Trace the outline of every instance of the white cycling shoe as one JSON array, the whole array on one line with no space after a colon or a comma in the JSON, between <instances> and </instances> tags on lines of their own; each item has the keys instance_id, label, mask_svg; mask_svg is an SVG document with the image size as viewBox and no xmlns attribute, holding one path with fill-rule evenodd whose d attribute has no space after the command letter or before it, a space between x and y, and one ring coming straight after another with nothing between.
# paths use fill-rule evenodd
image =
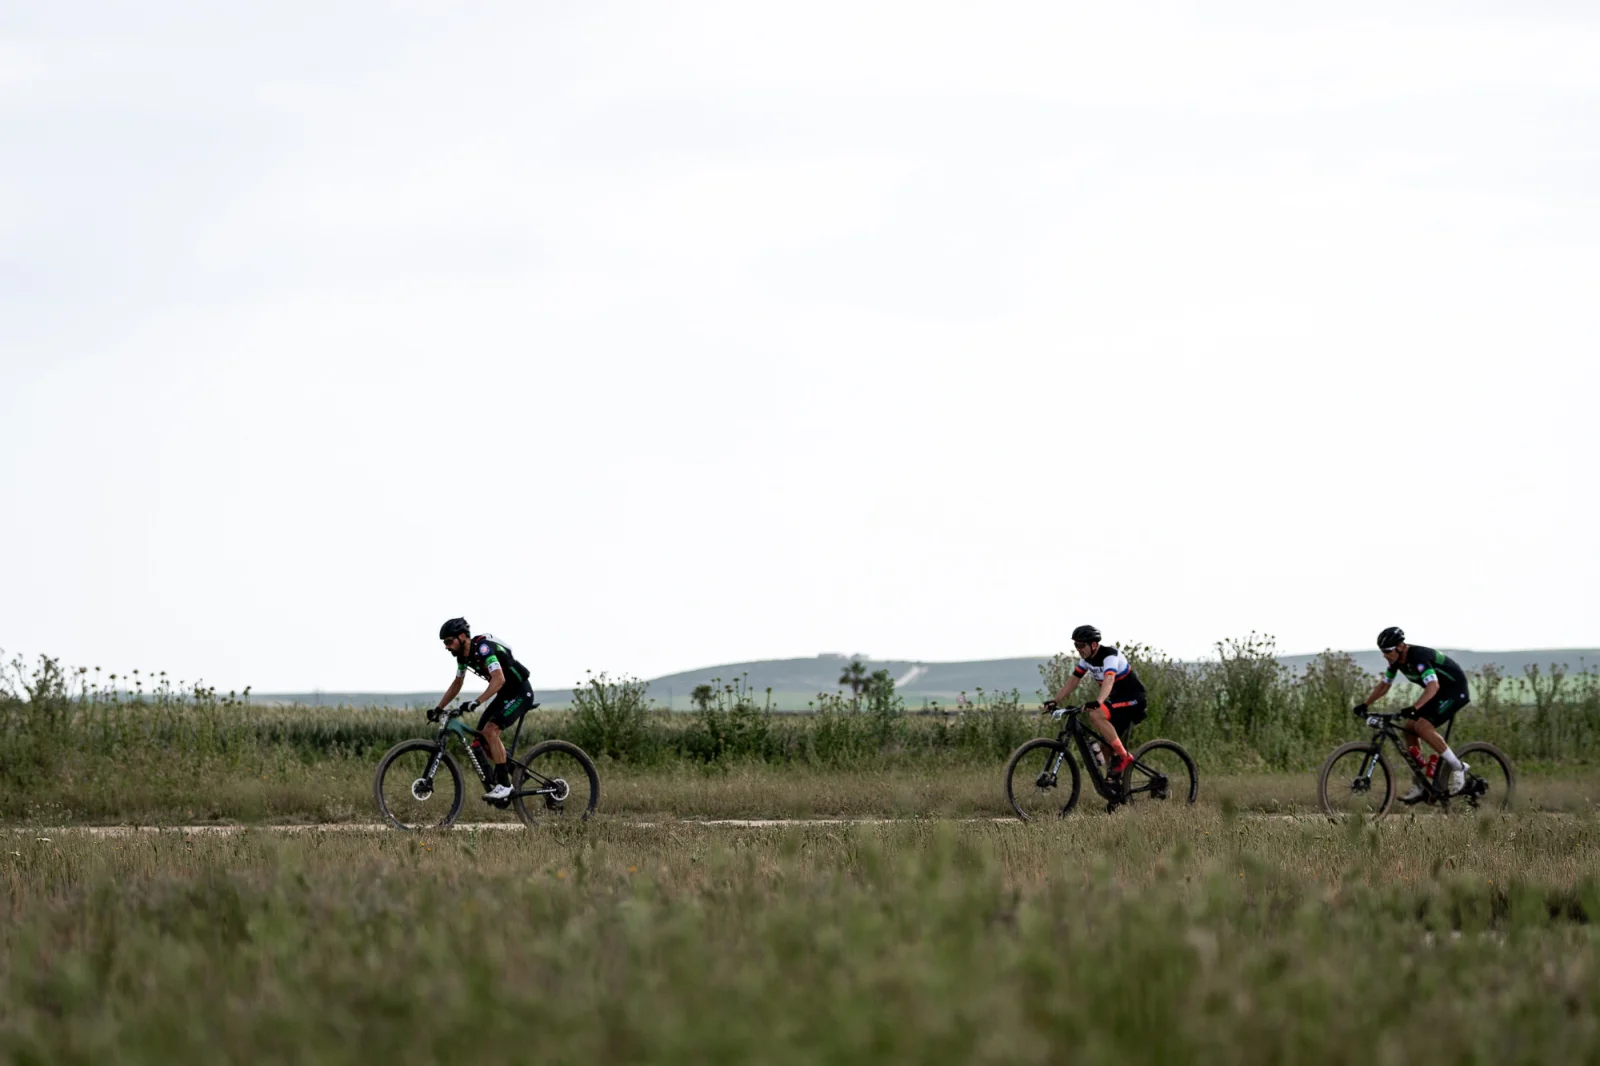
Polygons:
<instances>
[{"instance_id":1,"label":"white cycling shoe","mask_svg":"<svg viewBox=\"0 0 1600 1066\"><path fill-rule=\"evenodd\" d=\"M503 800L509 798L512 794L512 789L509 785L501 784L497 784L496 786L485 793L483 797L485 800L492 801Z\"/></svg>"},{"instance_id":2,"label":"white cycling shoe","mask_svg":"<svg viewBox=\"0 0 1600 1066\"><path fill-rule=\"evenodd\" d=\"M1424 790L1419 786L1413 786L1408 792L1401 797L1401 802L1406 803L1414 803L1420 800L1424 795Z\"/></svg>"},{"instance_id":3,"label":"white cycling shoe","mask_svg":"<svg viewBox=\"0 0 1600 1066\"><path fill-rule=\"evenodd\" d=\"M1460 769L1451 771L1448 780L1448 794L1453 796L1460 793L1464 789L1466 773L1470 765L1463 762Z\"/></svg>"}]
</instances>

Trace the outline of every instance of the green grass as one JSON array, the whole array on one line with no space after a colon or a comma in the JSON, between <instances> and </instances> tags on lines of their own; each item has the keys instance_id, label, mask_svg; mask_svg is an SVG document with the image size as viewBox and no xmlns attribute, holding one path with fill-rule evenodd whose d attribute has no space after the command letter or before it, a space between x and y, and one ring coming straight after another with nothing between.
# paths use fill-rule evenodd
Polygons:
<instances>
[{"instance_id":1,"label":"green grass","mask_svg":"<svg viewBox=\"0 0 1600 1066\"><path fill-rule=\"evenodd\" d=\"M768 829L603 823L545 832L410 836L397 833L93 838L81 832L14 832L0 844L0 1059L10 1062L416 1062L536 1059L547 1063L732 1062L1493 1063L1594 1061L1600 1053L1600 954L1592 921L1600 912L1600 825L1593 817L1399 821L1378 829L1230 818L1213 808L1085 818L1042 826L930 822Z\"/></svg>"},{"instance_id":2,"label":"green grass","mask_svg":"<svg viewBox=\"0 0 1600 1066\"><path fill-rule=\"evenodd\" d=\"M1012 815L1004 793L1002 760L953 759L872 769L836 770L749 762L707 767L686 763L641 768L606 760L601 762L600 817L639 820L803 818L991 818ZM47 826L77 824L190 825L208 823L371 823L380 819L371 794L377 758L351 756L262 767L203 762L147 774L119 774L109 762L84 761L32 788L12 793L0 824ZM1210 773L1201 765L1200 807L1272 814L1316 814L1316 773ZM1524 767L1518 783L1518 810L1577 813L1600 810L1600 768L1566 765ZM515 822L515 815L482 805L469 772L469 789L461 818L465 822ZM1087 794L1074 818L1102 818L1104 808ZM1430 808L1416 816L1435 816Z\"/></svg>"}]
</instances>

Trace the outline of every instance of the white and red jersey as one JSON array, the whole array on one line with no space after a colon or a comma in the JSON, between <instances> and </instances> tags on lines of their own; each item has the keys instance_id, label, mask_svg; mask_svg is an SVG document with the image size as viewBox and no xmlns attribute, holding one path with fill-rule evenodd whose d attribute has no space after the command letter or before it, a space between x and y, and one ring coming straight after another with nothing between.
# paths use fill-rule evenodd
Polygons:
<instances>
[{"instance_id":1,"label":"white and red jersey","mask_svg":"<svg viewBox=\"0 0 1600 1066\"><path fill-rule=\"evenodd\" d=\"M1102 644L1091 656L1079 660L1073 672L1074 676L1080 678L1089 675L1099 684L1109 675L1114 681L1109 699L1112 703L1141 698L1145 695L1146 690L1134 671L1130 662L1116 647Z\"/></svg>"}]
</instances>

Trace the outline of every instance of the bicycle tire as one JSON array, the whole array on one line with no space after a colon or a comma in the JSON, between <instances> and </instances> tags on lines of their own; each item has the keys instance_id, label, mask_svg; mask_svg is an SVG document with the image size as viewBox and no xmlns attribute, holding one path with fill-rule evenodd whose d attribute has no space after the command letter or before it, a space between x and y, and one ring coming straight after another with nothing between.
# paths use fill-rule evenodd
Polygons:
<instances>
[{"instance_id":1,"label":"bicycle tire","mask_svg":"<svg viewBox=\"0 0 1600 1066\"><path fill-rule=\"evenodd\" d=\"M1369 741L1354 741L1336 748L1325 761L1318 775L1318 798L1324 812L1331 818L1359 817L1374 821L1389 812L1395 800L1394 776L1380 745ZM1377 793L1375 781L1366 792L1367 799L1339 802L1344 796L1359 797L1363 791L1354 787L1357 777L1351 777L1347 793L1341 793L1339 789L1347 787L1336 781L1330 791L1330 776L1344 759L1359 752L1364 758L1353 764L1358 767L1365 764L1365 758L1376 754L1375 777L1382 777L1382 794Z\"/></svg>"},{"instance_id":2,"label":"bicycle tire","mask_svg":"<svg viewBox=\"0 0 1600 1066\"><path fill-rule=\"evenodd\" d=\"M534 745L524 758L518 758L513 773L513 787L519 793L524 787L530 767L543 776L565 778L556 764L557 773L549 774L533 763L543 758L547 764L557 763L563 756L576 763L586 777L587 795L580 798L576 805L581 811L576 820L585 821L597 808L600 792L598 772L592 759L578 745L562 740L546 740ZM568 813L566 803L541 796L514 795L512 802L519 818L528 826L534 826L541 817L563 816ZM568 798L579 788L572 781L568 781Z\"/></svg>"},{"instance_id":3,"label":"bicycle tire","mask_svg":"<svg viewBox=\"0 0 1600 1066\"><path fill-rule=\"evenodd\" d=\"M1452 797L1452 801L1459 799L1465 804L1481 813L1487 810L1508 811L1512 808L1516 781L1514 768L1508 757L1498 747L1486 742L1473 742L1456 749L1456 755L1470 766L1469 777L1477 777L1481 780L1488 780L1473 772L1485 766L1485 760L1497 764L1504 779L1504 795L1489 805L1473 802L1480 797Z\"/></svg>"},{"instance_id":4,"label":"bicycle tire","mask_svg":"<svg viewBox=\"0 0 1600 1066\"><path fill-rule=\"evenodd\" d=\"M1147 801L1160 802L1176 798L1190 805L1196 804L1198 793L1198 777L1195 761L1182 746L1172 740L1154 739L1140 746L1133 754L1134 762L1123 775L1124 787L1123 803L1132 805L1137 797L1142 804ZM1140 761L1161 751L1170 752L1176 756L1187 776L1187 787L1174 787L1173 774L1167 773L1168 782L1165 794L1154 792L1156 766L1143 766Z\"/></svg>"},{"instance_id":5,"label":"bicycle tire","mask_svg":"<svg viewBox=\"0 0 1600 1066\"><path fill-rule=\"evenodd\" d=\"M1031 753L1046 751L1063 753L1062 769L1067 770L1070 782L1067 798L1057 811L1057 816L1062 817L1071 812L1078 801L1081 789L1081 776L1079 766L1065 742L1047 738L1037 738L1023 744L1011 755L1006 767L1006 794L1012 808L1022 821L1033 821L1055 806L1053 802L1044 802L1044 796L1058 786L1053 784L1042 790L1036 783L1054 757L1047 754L1041 761L1036 757L1031 767L1022 765ZM1019 787L1016 779L1020 767L1024 778Z\"/></svg>"},{"instance_id":6,"label":"bicycle tire","mask_svg":"<svg viewBox=\"0 0 1600 1066\"><path fill-rule=\"evenodd\" d=\"M448 751L442 751L441 768L447 775L453 787L451 802L437 821L407 818L415 811L407 810L396 811L385 793L385 779L391 770L402 763L413 776L412 782L421 780L418 760L405 758L414 753L422 755L419 766L423 769L436 753L440 753L440 746L434 741L415 739L398 743L381 758L374 779L374 797L380 813L395 828L408 831L449 828L459 816L464 800L464 784L460 769ZM416 800L412 784L401 781L402 790L395 798L408 794L417 805L426 803L440 793L437 784L440 774L436 772L433 791L426 799Z\"/></svg>"}]
</instances>

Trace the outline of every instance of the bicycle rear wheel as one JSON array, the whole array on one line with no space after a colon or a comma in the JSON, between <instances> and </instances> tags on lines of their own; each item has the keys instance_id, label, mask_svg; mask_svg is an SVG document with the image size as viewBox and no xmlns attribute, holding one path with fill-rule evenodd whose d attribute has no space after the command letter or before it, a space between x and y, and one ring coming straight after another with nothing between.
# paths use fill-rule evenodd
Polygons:
<instances>
[{"instance_id":1,"label":"bicycle rear wheel","mask_svg":"<svg viewBox=\"0 0 1600 1066\"><path fill-rule=\"evenodd\" d=\"M1124 772L1125 804L1168 801L1174 804L1195 804L1198 793L1198 776L1193 758L1179 745L1171 740L1159 739L1147 742L1134 752L1134 763Z\"/></svg>"},{"instance_id":2,"label":"bicycle rear wheel","mask_svg":"<svg viewBox=\"0 0 1600 1066\"><path fill-rule=\"evenodd\" d=\"M433 741L418 739L402 742L386 753L380 761L374 780L374 795L380 812L391 825L404 830L449 827L459 815L464 796L462 775L453 758ZM437 754L440 762L431 778L428 769Z\"/></svg>"},{"instance_id":3,"label":"bicycle rear wheel","mask_svg":"<svg viewBox=\"0 0 1600 1066\"><path fill-rule=\"evenodd\" d=\"M1456 754L1468 767L1465 786L1460 794L1452 798L1452 804L1459 804L1463 809L1480 813L1493 812L1509 812L1512 808L1515 789L1515 774L1509 758L1494 745L1483 742L1473 742L1456 749Z\"/></svg>"},{"instance_id":4,"label":"bicycle rear wheel","mask_svg":"<svg viewBox=\"0 0 1600 1066\"><path fill-rule=\"evenodd\" d=\"M1020 819L1027 821L1063 816L1070 812L1077 802L1081 787L1080 769L1064 743L1053 739L1039 738L1021 745L1011 756L1006 768L1006 789L1009 802ZM1060 780L1064 773L1067 781Z\"/></svg>"},{"instance_id":5,"label":"bicycle rear wheel","mask_svg":"<svg viewBox=\"0 0 1600 1066\"><path fill-rule=\"evenodd\" d=\"M1371 742L1350 742L1336 749L1325 762L1319 774L1318 785L1319 800L1325 812L1332 818L1376 819L1387 813L1394 801L1394 785L1392 773L1380 746Z\"/></svg>"},{"instance_id":6,"label":"bicycle rear wheel","mask_svg":"<svg viewBox=\"0 0 1600 1066\"><path fill-rule=\"evenodd\" d=\"M513 760L513 806L523 822L531 827L539 818L578 821L586 820L597 807L600 789L597 770L591 758L577 745L562 740L547 740L534 745L526 756Z\"/></svg>"}]
</instances>

